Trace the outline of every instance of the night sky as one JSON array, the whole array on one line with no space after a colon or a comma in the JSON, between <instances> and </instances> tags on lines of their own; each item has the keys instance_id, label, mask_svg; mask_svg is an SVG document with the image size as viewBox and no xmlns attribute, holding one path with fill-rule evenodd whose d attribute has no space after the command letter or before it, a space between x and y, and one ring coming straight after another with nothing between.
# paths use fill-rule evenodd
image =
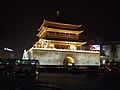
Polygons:
<instances>
[{"instance_id":1,"label":"night sky","mask_svg":"<svg viewBox=\"0 0 120 90\"><path fill-rule=\"evenodd\" d=\"M44 19L54 19L56 16L56 11L59 10L60 12L61 17L68 22L74 24L82 24L84 28L85 31L82 33L82 37L87 41L91 39L96 37L101 38L106 41L119 41L120 37L119 35L120 33L120 25L119 27L120 21L119 22L120 17L120 13L119 15L120 9L119 2L115 2L115 0L37 0L39 1L33 0L7 0L1 0L0 3L0 48L5 47L12 48L18 58L21 58L24 49L29 49L38 39L39 38L35 36L38 32L37 30L41 25Z\"/></svg>"}]
</instances>

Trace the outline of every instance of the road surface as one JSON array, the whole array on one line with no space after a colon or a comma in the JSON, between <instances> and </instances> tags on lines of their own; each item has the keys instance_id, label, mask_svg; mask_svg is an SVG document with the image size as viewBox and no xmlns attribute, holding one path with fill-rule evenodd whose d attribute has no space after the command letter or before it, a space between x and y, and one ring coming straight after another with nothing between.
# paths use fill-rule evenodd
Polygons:
<instances>
[{"instance_id":1,"label":"road surface","mask_svg":"<svg viewBox=\"0 0 120 90\"><path fill-rule=\"evenodd\" d=\"M41 73L37 76L22 76L12 75L8 75L0 76L0 90L14 90L19 87L35 85L43 85L54 86L60 88L64 90L119 90L119 85L120 77L117 75L101 75L103 74L95 75L79 74L73 74L65 72L64 73L58 72L39 72ZM58 90L56 89L50 89L53 90ZM50 90L48 89L43 89L46 90ZM33 90L32 88L31 90Z\"/></svg>"}]
</instances>

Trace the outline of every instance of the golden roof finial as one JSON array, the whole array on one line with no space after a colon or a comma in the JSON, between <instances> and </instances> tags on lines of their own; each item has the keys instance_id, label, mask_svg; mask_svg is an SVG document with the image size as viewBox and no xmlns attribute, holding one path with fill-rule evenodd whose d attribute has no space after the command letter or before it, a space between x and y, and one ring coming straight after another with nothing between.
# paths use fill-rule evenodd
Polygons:
<instances>
[{"instance_id":1,"label":"golden roof finial","mask_svg":"<svg viewBox=\"0 0 120 90\"><path fill-rule=\"evenodd\" d=\"M59 16L60 15L60 11L58 10L57 9L57 14L55 15Z\"/></svg>"}]
</instances>

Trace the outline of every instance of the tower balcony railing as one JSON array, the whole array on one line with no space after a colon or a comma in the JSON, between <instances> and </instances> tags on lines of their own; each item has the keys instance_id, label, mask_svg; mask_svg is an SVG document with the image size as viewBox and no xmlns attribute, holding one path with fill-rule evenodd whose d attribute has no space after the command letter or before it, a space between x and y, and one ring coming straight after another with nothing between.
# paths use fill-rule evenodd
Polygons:
<instances>
[{"instance_id":1,"label":"tower balcony railing","mask_svg":"<svg viewBox=\"0 0 120 90\"><path fill-rule=\"evenodd\" d=\"M46 39L47 38L53 38L60 39L73 40L78 40L80 38L77 36L71 36L59 35L60 36L56 35L47 35Z\"/></svg>"}]
</instances>

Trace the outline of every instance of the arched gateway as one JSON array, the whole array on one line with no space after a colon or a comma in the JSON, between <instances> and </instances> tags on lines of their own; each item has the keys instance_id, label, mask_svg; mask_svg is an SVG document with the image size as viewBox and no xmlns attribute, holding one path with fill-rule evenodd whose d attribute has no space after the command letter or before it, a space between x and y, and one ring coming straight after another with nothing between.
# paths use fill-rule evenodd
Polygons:
<instances>
[{"instance_id":1,"label":"arched gateway","mask_svg":"<svg viewBox=\"0 0 120 90\"><path fill-rule=\"evenodd\" d=\"M74 59L71 57L69 56L65 58L63 62L63 65L66 66L73 66L74 64Z\"/></svg>"}]
</instances>

